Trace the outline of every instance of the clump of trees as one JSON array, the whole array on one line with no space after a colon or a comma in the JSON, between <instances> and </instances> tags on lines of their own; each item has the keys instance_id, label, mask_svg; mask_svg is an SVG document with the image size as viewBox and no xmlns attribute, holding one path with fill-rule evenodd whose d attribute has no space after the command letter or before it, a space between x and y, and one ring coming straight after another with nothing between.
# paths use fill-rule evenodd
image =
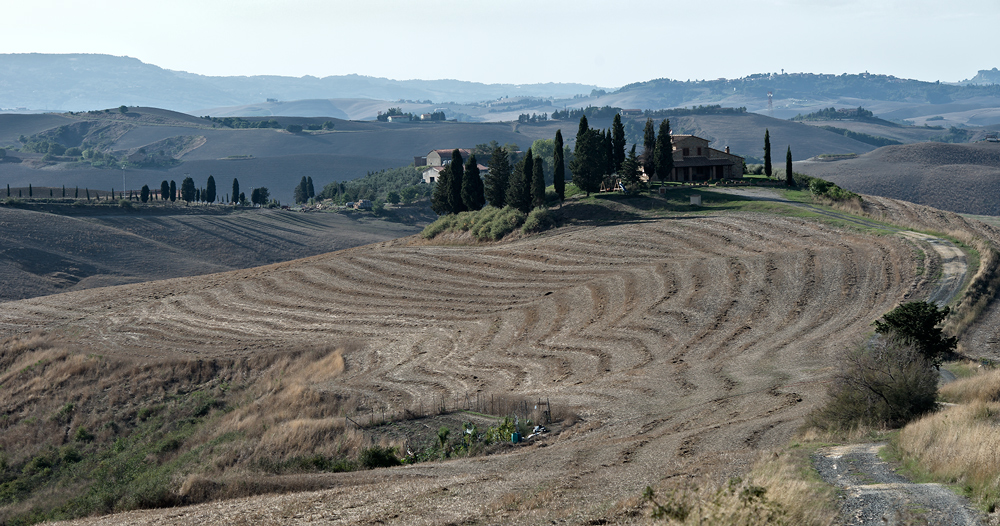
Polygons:
<instances>
[{"instance_id":1,"label":"clump of trees","mask_svg":"<svg viewBox=\"0 0 1000 526\"><path fill-rule=\"evenodd\" d=\"M315 198L316 194L311 176L307 177L303 176L293 192L294 202L297 204L301 204ZM238 186L234 188L234 194L238 190Z\"/></svg>"},{"instance_id":2,"label":"clump of trees","mask_svg":"<svg viewBox=\"0 0 1000 526\"><path fill-rule=\"evenodd\" d=\"M936 369L946 355L954 351L957 338L944 335L939 325L949 313L948 307L940 309L935 305L925 302L908 302L897 307L875 322L876 335L854 345L841 355L838 372L830 389L830 401L810 416L810 423L818 428L834 431L849 430L860 426L877 427L898 427L934 409L936 403L938 374Z\"/></svg>"}]
</instances>

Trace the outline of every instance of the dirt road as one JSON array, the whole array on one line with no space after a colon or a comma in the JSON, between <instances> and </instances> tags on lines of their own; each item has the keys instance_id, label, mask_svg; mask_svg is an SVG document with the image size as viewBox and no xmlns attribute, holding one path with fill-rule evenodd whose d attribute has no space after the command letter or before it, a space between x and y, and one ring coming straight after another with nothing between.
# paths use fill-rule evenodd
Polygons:
<instances>
[{"instance_id":1,"label":"dirt road","mask_svg":"<svg viewBox=\"0 0 1000 526\"><path fill-rule=\"evenodd\" d=\"M982 524L981 515L970 506L967 500L958 496L951 490L939 484L916 484L899 475L884 461L878 457L878 451L886 444L858 444L820 449L815 456L815 466L824 480L843 489L845 494L843 524L853 526L873 526L915 524L923 524L947 526L977 526Z\"/></svg>"}]
</instances>

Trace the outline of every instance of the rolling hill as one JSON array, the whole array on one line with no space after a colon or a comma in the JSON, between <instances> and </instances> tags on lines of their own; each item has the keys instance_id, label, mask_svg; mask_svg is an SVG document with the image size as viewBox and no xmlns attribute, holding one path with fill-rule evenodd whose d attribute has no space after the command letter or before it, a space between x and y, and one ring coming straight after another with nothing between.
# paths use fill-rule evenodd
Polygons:
<instances>
[{"instance_id":1,"label":"rolling hill","mask_svg":"<svg viewBox=\"0 0 1000 526\"><path fill-rule=\"evenodd\" d=\"M714 209L712 213L666 214L627 198L568 202L564 213L573 217L595 217L540 235L482 245L441 245L408 238L253 269L75 292L0 304L0 356L5 414L0 443L10 453L8 473L31 474L50 451L76 451L48 463L51 474L92 468L113 474L116 482L93 487L94 500L72 500L73 492L89 483L55 485L2 511L12 517L53 500L70 504L64 518L95 501L94 513L110 513L118 503L192 504L234 493L245 498L86 519L86 524L270 522L488 522L497 517L520 523L621 523L643 519L642 488L663 482L708 484L744 474L762 453L786 442L812 408L822 401L839 351L869 331L871 322L902 300L923 297L933 288L934 251L896 235L874 235L780 213ZM534 404L549 400L552 433L523 446L501 446L487 453L388 469L333 473L320 469L322 459L381 442L406 450L418 443L392 432L408 426L437 440L437 416L425 408L458 406L487 398ZM868 211L921 228L959 231L997 241L997 231L951 214L884 198L865 199ZM355 425L381 412L408 415L390 425ZM996 313L988 309L980 333L995 333ZM84 427L84 440L67 431ZM254 496L297 489L310 492Z\"/></svg>"},{"instance_id":2,"label":"rolling hill","mask_svg":"<svg viewBox=\"0 0 1000 526\"><path fill-rule=\"evenodd\" d=\"M883 147L853 159L830 162L801 162L795 164L795 170L832 181L845 188L856 192L887 197L935 207L955 212L986 215L1000 215L1000 145L986 142L973 144L922 143Z\"/></svg>"},{"instance_id":3,"label":"rolling hill","mask_svg":"<svg viewBox=\"0 0 1000 526\"><path fill-rule=\"evenodd\" d=\"M363 216L332 213L297 213L267 210L236 211L202 206L190 207L165 205L129 210L108 206L75 207L66 204L18 207L0 206L0 288L0 302L92 288L221 272L264 265L410 235L418 231L423 225L409 226Z\"/></svg>"}]
</instances>

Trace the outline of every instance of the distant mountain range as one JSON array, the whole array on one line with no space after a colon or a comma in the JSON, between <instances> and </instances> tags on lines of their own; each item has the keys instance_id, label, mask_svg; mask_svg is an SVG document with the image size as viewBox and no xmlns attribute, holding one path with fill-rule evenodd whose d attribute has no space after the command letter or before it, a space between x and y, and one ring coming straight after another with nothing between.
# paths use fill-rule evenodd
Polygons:
<instances>
[{"instance_id":1,"label":"distant mountain range","mask_svg":"<svg viewBox=\"0 0 1000 526\"><path fill-rule=\"evenodd\" d=\"M73 111L113 108L121 105L155 107L197 115L329 117L356 120L373 120L378 112L395 106L413 114L443 110L449 119L464 121L516 121L521 114L549 114L560 109L602 106L651 110L706 105L737 107L779 118L788 118L833 106L840 108L862 106L889 120L922 124L984 126L1000 124L1000 70L982 70L974 77L956 84L922 81L868 73L835 75L806 73L758 74L736 79L680 81L663 78L630 84L615 90L590 85L562 83L520 85L479 83L453 80L400 80L352 75L302 78L275 76L214 77L168 70L132 58L93 54L0 54L0 109L8 112Z\"/></svg>"},{"instance_id":2,"label":"distant mountain range","mask_svg":"<svg viewBox=\"0 0 1000 526\"><path fill-rule=\"evenodd\" d=\"M116 107L121 105L156 107L186 112L206 108L262 103L268 99L283 100L361 98L391 101L402 100L467 103L514 96L526 96L550 98L568 98L582 94L589 95L597 86L567 83L553 83L522 85L508 84L487 84L454 80L396 80L355 75L333 76L321 78L306 76L301 78L274 76L215 77L168 70L132 58L95 54L0 54L0 109L11 110L80 111Z\"/></svg>"}]
</instances>

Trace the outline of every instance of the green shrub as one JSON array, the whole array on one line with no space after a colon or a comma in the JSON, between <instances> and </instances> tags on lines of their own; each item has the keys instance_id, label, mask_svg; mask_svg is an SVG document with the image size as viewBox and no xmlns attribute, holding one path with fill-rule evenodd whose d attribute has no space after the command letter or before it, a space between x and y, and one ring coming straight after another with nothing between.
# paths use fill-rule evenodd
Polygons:
<instances>
[{"instance_id":1,"label":"green shrub","mask_svg":"<svg viewBox=\"0 0 1000 526\"><path fill-rule=\"evenodd\" d=\"M88 431L85 427L81 426L77 428L77 429L74 435L74 440L81 442L87 442L91 441L95 438L93 434Z\"/></svg>"},{"instance_id":2,"label":"green shrub","mask_svg":"<svg viewBox=\"0 0 1000 526\"><path fill-rule=\"evenodd\" d=\"M937 393L937 372L916 346L892 336L886 337L873 337L847 350L841 358L838 374L830 388L830 401L809 416L810 424L821 429L835 431L847 430L863 426L876 427L899 427L935 408Z\"/></svg>"},{"instance_id":3,"label":"green shrub","mask_svg":"<svg viewBox=\"0 0 1000 526\"><path fill-rule=\"evenodd\" d=\"M366 468L371 469L376 468L397 466L402 464L396 455L396 449L392 447L373 446L362 451L359 457L359 463Z\"/></svg>"},{"instance_id":4,"label":"green shrub","mask_svg":"<svg viewBox=\"0 0 1000 526\"><path fill-rule=\"evenodd\" d=\"M538 207L531 211L526 218L522 227L522 232L526 234L535 232L539 232L549 229L554 223L554 219L548 209L543 207Z\"/></svg>"}]
</instances>

